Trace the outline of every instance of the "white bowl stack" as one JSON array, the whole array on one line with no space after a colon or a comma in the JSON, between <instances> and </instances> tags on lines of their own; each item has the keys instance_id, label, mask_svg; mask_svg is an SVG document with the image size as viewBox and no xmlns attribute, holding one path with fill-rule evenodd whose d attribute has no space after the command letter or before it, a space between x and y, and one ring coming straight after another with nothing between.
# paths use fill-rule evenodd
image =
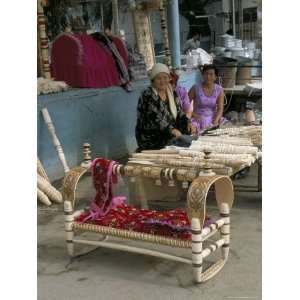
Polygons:
<instances>
[{"instance_id":1,"label":"white bowl stack","mask_svg":"<svg viewBox=\"0 0 300 300\"><path fill-rule=\"evenodd\" d=\"M240 39L235 39L235 47L238 48L243 48L242 40Z\"/></svg>"},{"instance_id":2,"label":"white bowl stack","mask_svg":"<svg viewBox=\"0 0 300 300\"><path fill-rule=\"evenodd\" d=\"M243 57L245 56L245 52L244 48L231 48L232 55L231 56L232 58Z\"/></svg>"},{"instance_id":3,"label":"white bowl stack","mask_svg":"<svg viewBox=\"0 0 300 300\"><path fill-rule=\"evenodd\" d=\"M227 48L230 48L235 47L235 40L233 36L227 34L220 36L220 46Z\"/></svg>"},{"instance_id":4,"label":"white bowl stack","mask_svg":"<svg viewBox=\"0 0 300 300\"><path fill-rule=\"evenodd\" d=\"M234 59L238 57L244 57L252 59L259 60L261 57L261 51L260 49L256 49L256 42L254 41L245 40L237 39L230 35L226 34L219 36L219 40L218 45L219 46L215 47L214 51L217 56L229 57Z\"/></svg>"}]
</instances>

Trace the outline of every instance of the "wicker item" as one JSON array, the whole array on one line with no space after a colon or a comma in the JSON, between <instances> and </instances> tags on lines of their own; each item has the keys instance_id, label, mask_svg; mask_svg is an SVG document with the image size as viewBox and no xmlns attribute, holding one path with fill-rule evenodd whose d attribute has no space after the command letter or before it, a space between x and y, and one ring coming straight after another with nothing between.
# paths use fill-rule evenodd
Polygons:
<instances>
[{"instance_id":1,"label":"wicker item","mask_svg":"<svg viewBox=\"0 0 300 300\"><path fill-rule=\"evenodd\" d=\"M239 85L244 85L250 82L251 82L252 78L252 74L251 76L252 70L252 65L253 64L249 63L242 66L239 66L237 70L236 77L236 84Z\"/></svg>"},{"instance_id":2,"label":"wicker item","mask_svg":"<svg viewBox=\"0 0 300 300\"><path fill-rule=\"evenodd\" d=\"M76 193L75 193L78 182L89 169L81 167L74 168L66 174L63 183L63 191L65 218L65 229L68 254L74 256L74 244L78 243L80 244L97 245L103 247L145 254L191 264L194 272L195 281L199 283L207 280L213 277L221 270L228 258L229 249L230 227L229 213L234 199L233 188L230 178L222 175L208 176L197 177L197 171L190 169L172 168L169 167L122 165L115 164L113 168L113 173L122 176L142 176L148 180L166 179L171 181L176 179L183 182L192 181L188 191L187 201L188 215L190 220L192 236L191 240L186 240L176 239L154 234L149 234L93 224L81 223L75 221L74 216L79 214L75 210ZM129 239L164 245L173 247L188 248L192 250L192 254L191 259L184 258L156 251L124 245L106 241L100 241L84 239L79 239L73 236L79 231L98 233L107 237L112 236L124 239ZM203 228L206 211L206 199L209 189L214 185L216 198L220 212L220 219L210 225L209 227ZM206 270L202 268L203 260L218 249L221 249L221 258ZM219 231L222 237L214 243L209 242L208 238L218 233ZM203 242L207 240L210 244L208 247L203 249ZM165 184L167 181L161 181Z\"/></svg>"},{"instance_id":3,"label":"wicker item","mask_svg":"<svg viewBox=\"0 0 300 300\"><path fill-rule=\"evenodd\" d=\"M232 59L223 57L222 59L214 61L214 62L218 69L218 75L220 79L222 87L225 88L233 88L236 84L237 63L234 59Z\"/></svg>"}]
</instances>

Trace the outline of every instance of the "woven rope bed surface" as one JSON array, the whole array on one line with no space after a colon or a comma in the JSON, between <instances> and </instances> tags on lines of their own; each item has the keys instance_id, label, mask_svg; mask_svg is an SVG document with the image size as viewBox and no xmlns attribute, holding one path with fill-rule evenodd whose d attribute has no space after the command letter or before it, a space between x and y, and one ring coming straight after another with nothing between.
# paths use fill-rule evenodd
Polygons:
<instances>
[{"instance_id":1,"label":"woven rope bed surface","mask_svg":"<svg viewBox=\"0 0 300 300\"><path fill-rule=\"evenodd\" d=\"M74 231L86 231L104 234L104 235L108 235L127 239L138 240L146 242L155 243L174 247L187 248L191 248L191 242L178 239L168 238L162 236L131 231L122 229L118 229L110 227L91 224L86 224L88 223L82 224L74 221L73 226Z\"/></svg>"}]
</instances>

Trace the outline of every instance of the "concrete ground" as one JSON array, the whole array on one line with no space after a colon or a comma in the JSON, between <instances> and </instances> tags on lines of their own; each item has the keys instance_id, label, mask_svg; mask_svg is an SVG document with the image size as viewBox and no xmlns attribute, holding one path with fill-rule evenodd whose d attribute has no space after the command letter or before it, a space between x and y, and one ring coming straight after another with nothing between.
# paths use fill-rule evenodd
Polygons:
<instances>
[{"instance_id":1,"label":"concrete ground","mask_svg":"<svg viewBox=\"0 0 300 300\"><path fill-rule=\"evenodd\" d=\"M218 275L206 283L198 285L193 283L191 266L153 257L101 248L93 249L86 246L75 245L75 248L80 255L72 260L68 257L64 240L64 221L62 205L54 205L49 208L38 206L38 300L72 300L127 299L131 300L150 299L160 300L195 299L211 300L228 299L261 299L261 193L240 191L237 188L231 216L232 227L231 249L228 262ZM79 202L83 205L91 198L92 190L90 181L87 177L81 182L78 192ZM249 176L245 179L236 180L235 184L255 185L256 175L256 168L253 167ZM189 249L170 249L175 253L189 257ZM208 212L214 215L217 211L214 202L208 201ZM156 245L151 248L166 249ZM139 246L150 246L139 242ZM129 244L137 244L135 241Z\"/></svg>"}]
</instances>

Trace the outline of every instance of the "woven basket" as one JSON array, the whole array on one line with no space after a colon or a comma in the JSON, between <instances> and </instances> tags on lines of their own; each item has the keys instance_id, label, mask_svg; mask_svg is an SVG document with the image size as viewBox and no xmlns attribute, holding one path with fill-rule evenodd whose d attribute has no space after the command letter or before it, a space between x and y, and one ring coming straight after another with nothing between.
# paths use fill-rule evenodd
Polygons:
<instances>
[{"instance_id":1,"label":"woven basket","mask_svg":"<svg viewBox=\"0 0 300 300\"><path fill-rule=\"evenodd\" d=\"M214 62L218 70L218 75L220 79L220 84L221 84L223 88L233 88L236 84L237 63L237 61L233 59L223 57L222 59L218 59Z\"/></svg>"}]
</instances>

